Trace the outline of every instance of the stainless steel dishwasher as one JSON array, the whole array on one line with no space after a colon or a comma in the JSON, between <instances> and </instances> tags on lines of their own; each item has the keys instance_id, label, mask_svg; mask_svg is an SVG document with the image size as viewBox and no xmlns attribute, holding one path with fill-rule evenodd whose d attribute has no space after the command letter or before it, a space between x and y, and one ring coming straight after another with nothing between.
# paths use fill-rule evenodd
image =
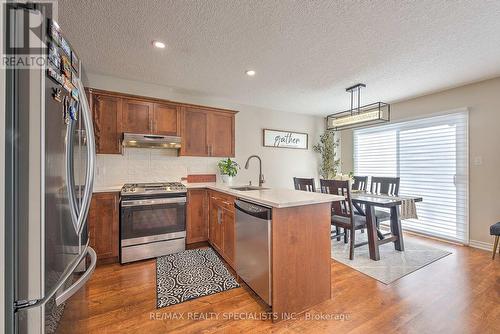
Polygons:
<instances>
[{"instance_id":1,"label":"stainless steel dishwasher","mask_svg":"<svg viewBox=\"0 0 500 334\"><path fill-rule=\"evenodd\" d=\"M271 235L272 209L267 207L245 201L239 199L234 201L236 210L236 271L243 281L269 305L271 305L272 286L271 285Z\"/></svg>"}]
</instances>

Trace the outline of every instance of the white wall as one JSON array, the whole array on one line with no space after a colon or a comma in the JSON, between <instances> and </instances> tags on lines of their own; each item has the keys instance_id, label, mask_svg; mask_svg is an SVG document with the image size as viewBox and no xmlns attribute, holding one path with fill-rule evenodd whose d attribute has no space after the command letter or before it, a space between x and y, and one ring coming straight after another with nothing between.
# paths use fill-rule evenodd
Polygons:
<instances>
[{"instance_id":1,"label":"white wall","mask_svg":"<svg viewBox=\"0 0 500 334\"><path fill-rule=\"evenodd\" d=\"M469 148L470 156L469 183L470 235L471 245L483 248L491 248L492 238L489 234L489 226L500 220L500 78L484 81L405 101L391 104L391 119L396 120L418 117L423 117L435 113L465 107L469 107ZM353 171L353 145L352 130L346 130L341 133L343 172ZM482 164L475 164L476 158L481 158Z\"/></svg>"},{"instance_id":2,"label":"white wall","mask_svg":"<svg viewBox=\"0 0 500 334\"><path fill-rule=\"evenodd\" d=\"M236 117L236 136L235 149L237 162L242 165L236 181L240 183L247 183L250 179L254 185L258 183L258 166L257 161L252 161L249 170L244 170L243 166L248 156L256 154L262 158L263 164L263 170L266 180L266 186L285 188L293 188L292 176L317 177L318 155L312 151L311 147L317 140L324 127L324 121L323 117L281 112L235 104L224 100L184 94L180 94L173 89L167 87L132 81L95 74L88 73L84 81L86 86L108 90L167 99L174 101L238 110ZM124 155L97 155L97 171L95 188L100 187L119 185L127 182L139 182L173 180L178 180L189 173L217 173L216 164L219 158L173 157L170 152L162 150L146 149L125 149ZM262 128L268 128L299 131L309 133L309 150L303 150L267 148L262 146Z\"/></svg>"}]
</instances>

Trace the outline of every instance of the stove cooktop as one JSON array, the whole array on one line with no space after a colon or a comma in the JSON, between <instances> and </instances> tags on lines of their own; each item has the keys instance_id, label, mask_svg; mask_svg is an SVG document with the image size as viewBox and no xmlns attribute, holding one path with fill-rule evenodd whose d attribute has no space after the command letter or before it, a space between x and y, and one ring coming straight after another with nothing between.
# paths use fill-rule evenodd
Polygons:
<instances>
[{"instance_id":1,"label":"stove cooktop","mask_svg":"<svg viewBox=\"0 0 500 334\"><path fill-rule=\"evenodd\" d=\"M121 196L148 195L168 194L175 193L186 193L186 186L179 182L164 182L162 183L144 183L126 184L122 187L121 192Z\"/></svg>"}]
</instances>

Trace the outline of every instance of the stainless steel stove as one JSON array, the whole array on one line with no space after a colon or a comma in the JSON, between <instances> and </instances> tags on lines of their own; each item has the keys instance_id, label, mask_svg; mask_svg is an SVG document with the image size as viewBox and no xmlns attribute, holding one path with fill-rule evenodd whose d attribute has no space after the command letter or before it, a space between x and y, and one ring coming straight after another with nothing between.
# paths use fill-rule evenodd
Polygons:
<instances>
[{"instance_id":1,"label":"stainless steel stove","mask_svg":"<svg viewBox=\"0 0 500 334\"><path fill-rule=\"evenodd\" d=\"M124 263L161 256L185 250L186 225L185 221L186 211L186 187L180 182L165 182L163 183L148 183L126 184L122 187L120 207L120 262Z\"/></svg>"},{"instance_id":2,"label":"stainless steel stove","mask_svg":"<svg viewBox=\"0 0 500 334\"><path fill-rule=\"evenodd\" d=\"M139 196L147 196L161 194L186 193L186 186L179 182L166 182L162 183L146 183L126 184L122 187L121 194L122 197Z\"/></svg>"}]
</instances>

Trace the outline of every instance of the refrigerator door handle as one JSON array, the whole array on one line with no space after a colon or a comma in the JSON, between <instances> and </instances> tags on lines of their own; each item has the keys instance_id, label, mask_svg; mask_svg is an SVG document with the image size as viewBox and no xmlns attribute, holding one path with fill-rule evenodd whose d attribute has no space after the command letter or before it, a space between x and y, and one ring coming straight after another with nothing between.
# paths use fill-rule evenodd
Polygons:
<instances>
[{"instance_id":1,"label":"refrigerator door handle","mask_svg":"<svg viewBox=\"0 0 500 334\"><path fill-rule=\"evenodd\" d=\"M87 161L86 182L83 197L81 210L78 216L77 227L78 236L81 234L86 220L89 209L92 196L95 164L95 143L93 127L90 110L85 94L85 91L81 79L77 79L77 87L80 93L80 97L83 120L85 125L87 142L87 152L88 156Z\"/></svg>"},{"instance_id":2,"label":"refrigerator door handle","mask_svg":"<svg viewBox=\"0 0 500 334\"><path fill-rule=\"evenodd\" d=\"M55 300L57 307L63 303L77 292L90 278L96 266L97 256L94 250L90 247L88 247L87 251L91 259L89 267L83 275L67 289L61 293L56 296Z\"/></svg>"},{"instance_id":3,"label":"refrigerator door handle","mask_svg":"<svg viewBox=\"0 0 500 334\"><path fill-rule=\"evenodd\" d=\"M70 122L67 127L66 138L66 178L67 186L69 201L69 205L71 217L75 230L78 234L79 229L78 220L79 215L77 201L75 192L74 173L73 169L75 164L73 163L74 157L74 153L73 149L74 145L73 138L74 123Z\"/></svg>"}]
</instances>

